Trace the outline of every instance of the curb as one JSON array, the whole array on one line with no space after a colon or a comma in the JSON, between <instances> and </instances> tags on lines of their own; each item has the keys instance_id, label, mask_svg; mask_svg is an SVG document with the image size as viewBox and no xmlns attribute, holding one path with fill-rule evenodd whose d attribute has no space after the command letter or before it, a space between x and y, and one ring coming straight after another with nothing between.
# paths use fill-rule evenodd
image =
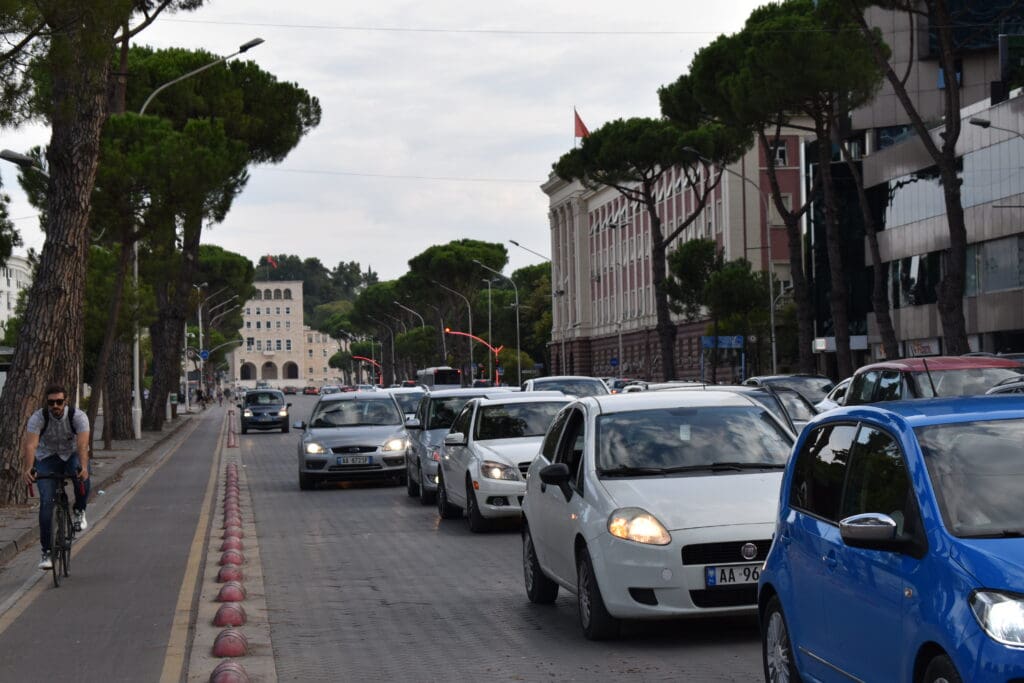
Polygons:
<instances>
[{"instance_id":1,"label":"curb","mask_svg":"<svg viewBox=\"0 0 1024 683\"><path fill-rule=\"evenodd\" d=\"M121 476L126 469L132 466L161 446L178 432L182 426L192 419L190 413L190 419L175 419L171 424L172 428L161 432L158 439L135 455L117 465L112 471L104 472L100 475L93 475L93 492L89 499L95 496L96 492ZM0 565L4 565L23 551L33 547L37 547L39 542L39 531L37 517L37 509L29 510L28 520L32 523L22 534L13 539L0 544ZM97 451L100 455L104 451Z\"/></svg>"}]
</instances>

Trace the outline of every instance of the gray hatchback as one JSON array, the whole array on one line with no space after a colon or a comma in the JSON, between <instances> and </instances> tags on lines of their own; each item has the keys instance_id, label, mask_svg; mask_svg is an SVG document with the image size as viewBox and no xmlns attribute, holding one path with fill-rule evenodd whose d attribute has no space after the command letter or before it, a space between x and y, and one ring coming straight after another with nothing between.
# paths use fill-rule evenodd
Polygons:
<instances>
[{"instance_id":1,"label":"gray hatchback","mask_svg":"<svg viewBox=\"0 0 1024 683\"><path fill-rule=\"evenodd\" d=\"M298 474L300 490L309 490L322 481L388 479L404 484L405 470L405 456L409 441L404 425L403 415L393 397L385 392L346 392L322 396L313 409L309 422L296 422L294 426L304 431L298 446Z\"/></svg>"}]
</instances>

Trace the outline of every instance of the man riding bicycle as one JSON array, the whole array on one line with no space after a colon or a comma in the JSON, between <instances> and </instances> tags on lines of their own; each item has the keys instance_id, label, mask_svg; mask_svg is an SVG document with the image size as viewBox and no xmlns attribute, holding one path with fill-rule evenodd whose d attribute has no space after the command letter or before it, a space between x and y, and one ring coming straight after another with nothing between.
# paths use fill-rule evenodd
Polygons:
<instances>
[{"instance_id":1,"label":"man riding bicycle","mask_svg":"<svg viewBox=\"0 0 1024 683\"><path fill-rule=\"evenodd\" d=\"M54 384L45 388L46 406L34 412L29 418L24 440L23 476L28 485L36 481L36 475L62 474L71 478L78 477L82 483L75 486L73 513L75 529L83 532L87 527L85 512L90 489L89 472L89 423L86 413L67 405L67 393L62 386ZM50 549L52 512L55 500L57 479L40 479L38 483L40 502L39 520L42 556L39 569L52 569Z\"/></svg>"}]
</instances>

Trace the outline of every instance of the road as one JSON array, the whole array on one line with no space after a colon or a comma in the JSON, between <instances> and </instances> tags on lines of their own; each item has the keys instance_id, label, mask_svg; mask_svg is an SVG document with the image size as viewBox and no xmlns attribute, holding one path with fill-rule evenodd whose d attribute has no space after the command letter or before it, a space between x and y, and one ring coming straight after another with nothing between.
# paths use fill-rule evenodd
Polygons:
<instances>
[{"instance_id":1,"label":"road","mask_svg":"<svg viewBox=\"0 0 1024 683\"><path fill-rule=\"evenodd\" d=\"M394 680L427 681L633 680L748 681L761 679L759 634L754 618L706 621L631 623L617 642L593 643L581 637L574 598L563 594L553 606L530 605L523 590L519 531L515 525L484 535L471 534L462 520L441 521L435 510L405 496L405 487L370 484L337 485L306 492L298 490L295 461L297 432L287 434L251 432L238 438L257 530L275 668L279 681ZM90 543L78 550L71 580L58 590L42 581L20 601L21 614L0 616L0 680L158 680L161 672L176 599L187 578L185 569L223 413L215 408L207 412L181 446L168 455L157 474L138 484L131 499L104 519ZM67 657L33 657L43 642L68 642ZM293 396L293 419L307 418L316 397Z\"/></svg>"}]
</instances>

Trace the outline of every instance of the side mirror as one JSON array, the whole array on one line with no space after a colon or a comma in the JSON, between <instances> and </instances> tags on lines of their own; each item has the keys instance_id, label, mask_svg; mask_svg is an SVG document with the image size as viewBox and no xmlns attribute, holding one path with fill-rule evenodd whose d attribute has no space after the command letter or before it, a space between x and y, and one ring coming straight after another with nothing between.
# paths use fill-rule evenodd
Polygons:
<instances>
[{"instance_id":1,"label":"side mirror","mask_svg":"<svg viewBox=\"0 0 1024 683\"><path fill-rule=\"evenodd\" d=\"M422 429L421 423L418 419L414 417L406 418L405 425L407 429Z\"/></svg>"},{"instance_id":2,"label":"side mirror","mask_svg":"<svg viewBox=\"0 0 1024 683\"><path fill-rule=\"evenodd\" d=\"M545 466L540 470L539 474L542 484L558 486L565 497L566 501L570 500L572 496L572 491L569 486L570 472L568 466L564 463L556 463Z\"/></svg>"},{"instance_id":3,"label":"side mirror","mask_svg":"<svg viewBox=\"0 0 1024 683\"><path fill-rule=\"evenodd\" d=\"M463 433L451 432L446 434L444 440L444 445L449 446L456 446L465 445L467 441L466 437Z\"/></svg>"},{"instance_id":4,"label":"side mirror","mask_svg":"<svg viewBox=\"0 0 1024 683\"><path fill-rule=\"evenodd\" d=\"M292 403L290 402L286 404L286 407L289 408L292 406Z\"/></svg>"},{"instance_id":5,"label":"side mirror","mask_svg":"<svg viewBox=\"0 0 1024 683\"><path fill-rule=\"evenodd\" d=\"M845 545L852 547L874 550L902 553L918 558L922 557L927 548L927 542L923 539L901 531L895 519L890 515L872 512L851 516L840 521L840 535Z\"/></svg>"},{"instance_id":6,"label":"side mirror","mask_svg":"<svg viewBox=\"0 0 1024 683\"><path fill-rule=\"evenodd\" d=\"M293 428L300 430L305 430L307 424L303 421L297 421L292 424Z\"/></svg>"}]
</instances>

